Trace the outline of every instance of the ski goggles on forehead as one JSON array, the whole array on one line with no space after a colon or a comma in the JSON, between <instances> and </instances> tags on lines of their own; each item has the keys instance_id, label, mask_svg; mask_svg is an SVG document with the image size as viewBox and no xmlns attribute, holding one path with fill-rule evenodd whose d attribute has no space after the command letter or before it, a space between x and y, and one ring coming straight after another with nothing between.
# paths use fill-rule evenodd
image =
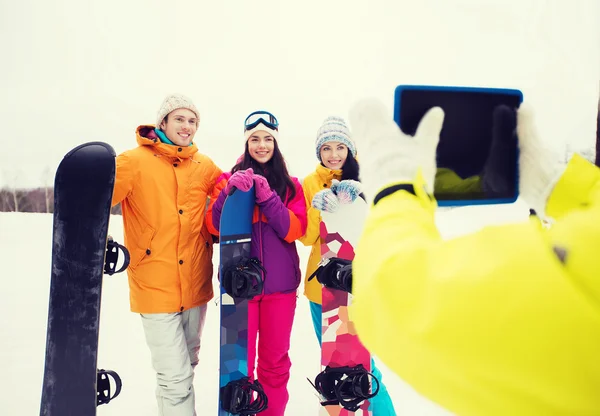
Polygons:
<instances>
[{"instance_id":1,"label":"ski goggles on forehead","mask_svg":"<svg viewBox=\"0 0 600 416\"><path fill-rule=\"evenodd\" d=\"M250 114L246 119L244 125L244 130L250 130L256 127L260 123L262 123L269 128L274 130L278 130L278 121L275 116L270 113L266 111L257 111Z\"/></svg>"}]
</instances>

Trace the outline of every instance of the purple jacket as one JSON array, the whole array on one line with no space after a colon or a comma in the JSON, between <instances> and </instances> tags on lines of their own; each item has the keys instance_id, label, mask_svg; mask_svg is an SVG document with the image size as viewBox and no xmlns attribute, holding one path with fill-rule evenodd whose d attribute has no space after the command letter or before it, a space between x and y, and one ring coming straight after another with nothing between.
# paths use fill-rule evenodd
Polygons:
<instances>
[{"instance_id":1,"label":"purple jacket","mask_svg":"<svg viewBox=\"0 0 600 416\"><path fill-rule=\"evenodd\" d=\"M296 191L295 197L285 205L275 192L269 199L255 206L253 217L251 256L256 257L260 260L266 272L263 290L264 294L293 292L297 290L301 280L301 274L298 254L295 241L304 235L307 224L306 204L302 187L297 178L292 177ZM207 225L211 233L218 236L222 209L226 198L224 188L232 173L226 172L219 177L213 191L207 213Z\"/></svg>"}]
</instances>

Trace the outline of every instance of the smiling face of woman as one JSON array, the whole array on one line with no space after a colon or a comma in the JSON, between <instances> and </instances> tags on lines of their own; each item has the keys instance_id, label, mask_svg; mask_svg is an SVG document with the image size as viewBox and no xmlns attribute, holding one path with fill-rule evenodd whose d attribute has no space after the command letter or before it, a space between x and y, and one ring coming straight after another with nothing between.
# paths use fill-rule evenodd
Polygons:
<instances>
[{"instance_id":1,"label":"smiling face of woman","mask_svg":"<svg viewBox=\"0 0 600 416\"><path fill-rule=\"evenodd\" d=\"M330 169L337 170L342 169L348 155L348 147L340 142L328 142L321 146L320 152L321 160L324 166Z\"/></svg>"},{"instance_id":2,"label":"smiling face of woman","mask_svg":"<svg viewBox=\"0 0 600 416\"><path fill-rule=\"evenodd\" d=\"M248 139L248 151L251 157L257 162L261 164L267 163L273 157L274 147L275 147L274 138L270 133L261 130L253 133Z\"/></svg>"}]
</instances>

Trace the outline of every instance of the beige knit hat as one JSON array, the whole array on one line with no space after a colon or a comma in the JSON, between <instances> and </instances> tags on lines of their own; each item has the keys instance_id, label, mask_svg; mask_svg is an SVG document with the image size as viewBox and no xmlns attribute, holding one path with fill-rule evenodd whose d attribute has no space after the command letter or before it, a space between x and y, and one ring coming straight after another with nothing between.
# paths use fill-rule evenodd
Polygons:
<instances>
[{"instance_id":1,"label":"beige knit hat","mask_svg":"<svg viewBox=\"0 0 600 416\"><path fill-rule=\"evenodd\" d=\"M169 94L163 101L157 115L156 128L160 128L160 125L164 118L166 116L171 112L177 109L183 108L187 109L191 111L195 114L197 118L196 125L198 127L200 120L200 116L199 112L191 100L191 99L181 94Z\"/></svg>"}]
</instances>

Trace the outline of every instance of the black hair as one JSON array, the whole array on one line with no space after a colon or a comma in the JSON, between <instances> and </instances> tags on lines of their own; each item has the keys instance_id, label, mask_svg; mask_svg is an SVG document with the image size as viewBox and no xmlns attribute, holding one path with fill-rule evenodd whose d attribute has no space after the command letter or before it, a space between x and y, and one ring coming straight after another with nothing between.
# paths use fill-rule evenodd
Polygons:
<instances>
[{"instance_id":1,"label":"black hair","mask_svg":"<svg viewBox=\"0 0 600 416\"><path fill-rule=\"evenodd\" d=\"M350 179L352 180L359 181L359 171L360 171L358 162L351 153L349 149L348 151L347 157L344 164L342 168L342 173L341 180L346 180Z\"/></svg>"}]
</instances>

